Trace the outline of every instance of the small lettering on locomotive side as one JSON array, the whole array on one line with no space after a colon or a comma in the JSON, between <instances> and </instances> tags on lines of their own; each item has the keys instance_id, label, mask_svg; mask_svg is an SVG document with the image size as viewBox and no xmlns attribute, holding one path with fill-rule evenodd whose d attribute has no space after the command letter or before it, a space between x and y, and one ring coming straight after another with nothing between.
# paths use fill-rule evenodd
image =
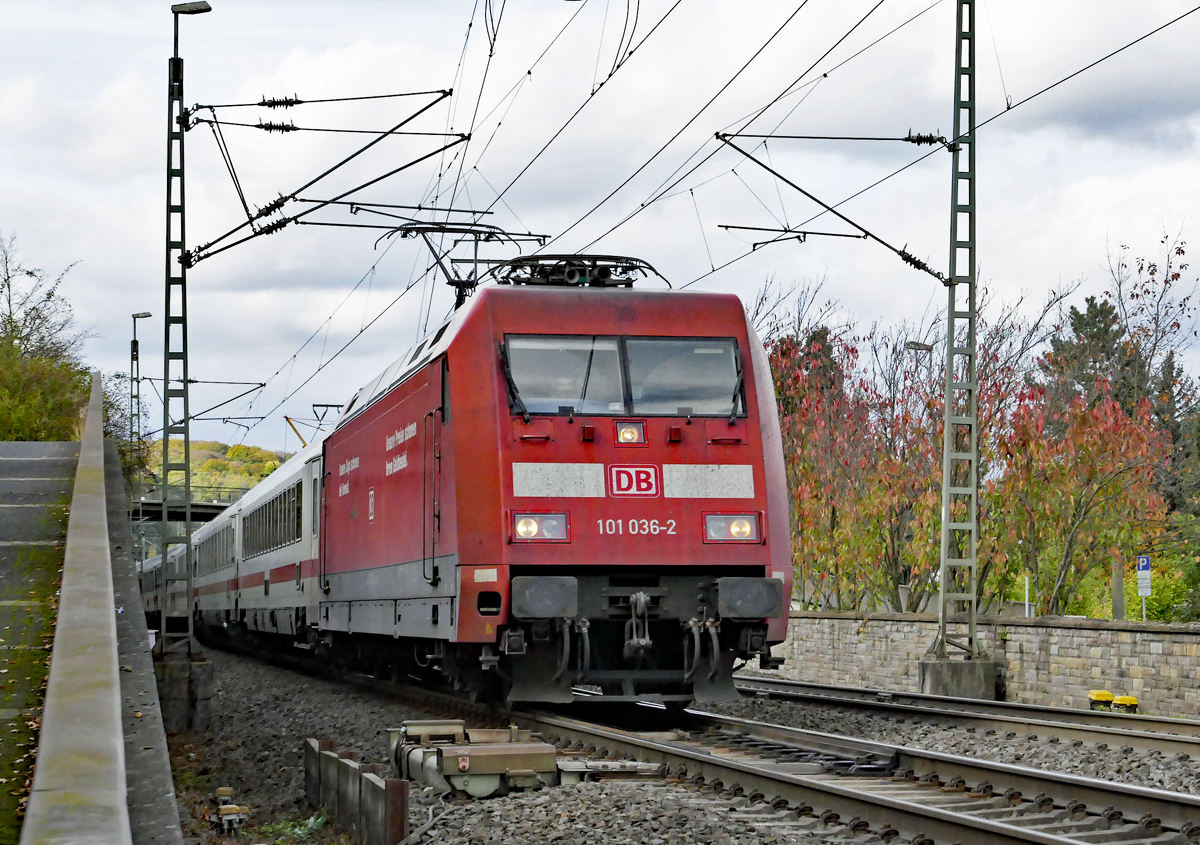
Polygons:
<instances>
[{"instance_id":1,"label":"small lettering on locomotive side","mask_svg":"<svg viewBox=\"0 0 1200 845\"><path fill-rule=\"evenodd\" d=\"M417 424L413 422L402 429L398 429L392 434L385 436L385 451L389 451L416 436Z\"/></svg>"},{"instance_id":2,"label":"small lettering on locomotive side","mask_svg":"<svg viewBox=\"0 0 1200 845\"><path fill-rule=\"evenodd\" d=\"M406 451L385 462L385 477L390 476L408 466Z\"/></svg>"},{"instance_id":3,"label":"small lettering on locomotive side","mask_svg":"<svg viewBox=\"0 0 1200 845\"><path fill-rule=\"evenodd\" d=\"M342 497L348 495L350 491L350 487L349 482L343 482L339 484L338 493L339 497Z\"/></svg>"},{"instance_id":4,"label":"small lettering on locomotive side","mask_svg":"<svg viewBox=\"0 0 1200 845\"><path fill-rule=\"evenodd\" d=\"M359 458L357 456L342 462L339 466L339 477L345 476L359 467Z\"/></svg>"},{"instance_id":5,"label":"small lettering on locomotive side","mask_svg":"<svg viewBox=\"0 0 1200 845\"><path fill-rule=\"evenodd\" d=\"M487 568L485 569L476 569L474 573L474 583L488 583L497 582L498 578L498 573L496 568Z\"/></svg>"}]
</instances>

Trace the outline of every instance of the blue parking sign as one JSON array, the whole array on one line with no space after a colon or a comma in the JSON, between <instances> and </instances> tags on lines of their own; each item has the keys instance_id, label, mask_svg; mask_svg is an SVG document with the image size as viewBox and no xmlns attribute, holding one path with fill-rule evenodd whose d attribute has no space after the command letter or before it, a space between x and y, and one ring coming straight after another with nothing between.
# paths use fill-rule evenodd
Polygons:
<instances>
[{"instance_id":1,"label":"blue parking sign","mask_svg":"<svg viewBox=\"0 0 1200 845\"><path fill-rule=\"evenodd\" d=\"M1144 598L1152 595L1151 580L1151 558L1147 555L1141 555L1136 557L1137 587L1137 592L1138 596Z\"/></svg>"}]
</instances>

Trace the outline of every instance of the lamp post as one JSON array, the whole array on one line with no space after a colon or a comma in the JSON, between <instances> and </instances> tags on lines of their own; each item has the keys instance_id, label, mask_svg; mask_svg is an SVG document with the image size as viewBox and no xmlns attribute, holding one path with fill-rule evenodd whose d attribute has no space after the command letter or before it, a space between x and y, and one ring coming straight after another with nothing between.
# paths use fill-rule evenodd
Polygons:
<instances>
[{"instance_id":1,"label":"lamp post","mask_svg":"<svg viewBox=\"0 0 1200 845\"><path fill-rule=\"evenodd\" d=\"M133 338L131 344L130 394L130 439L134 442L140 441L140 371L139 348L137 337L137 320L152 317L151 312L139 312L132 314L133 332Z\"/></svg>"},{"instance_id":2,"label":"lamp post","mask_svg":"<svg viewBox=\"0 0 1200 845\"><path fill-rule=\"evenodd\" d=\"M132 314L133 336L131 344L130 391L130 439L132 447L140 450L141 433L140 424L140 365L139 344L137 338L137 320L152 317L151 312L139 312ZM145 558L145 548L144 525L142 519L141 504L140 471L138 477L132 480L132 499L130 513L132 519L136 502L137 517L134 521L134 531L136 543L138 573Z\"/></svg>"},{"instance_id":3,"label":"lamp post","mask_svg":"<svg viewBox=\"0 0 1200 845\"><path fill-rule=\"evenodd\" d=\"M166 225L163 398L162 524L163 532L161 547L164 574L160 596L161 628L160 648L162 653L174 652L189 655L193 653L192 607L194 599L191 503L189 382L187 329L184 140L190 116L184 104L183 61L179 55L179 20L181 15L193 15L212 11L208 1L173 4L174 53L169 61L168 90ZM180 488L183 517L182 530L170 529L169 513L173 473L183 481L174 485ZM182 572L168 563L168 553L173 545L184 545ZM182 446L181 460L171 460L171 445L173 440ZM182 593L182 603L169 604L169 598Z\"/></svg>"}]
</instances>

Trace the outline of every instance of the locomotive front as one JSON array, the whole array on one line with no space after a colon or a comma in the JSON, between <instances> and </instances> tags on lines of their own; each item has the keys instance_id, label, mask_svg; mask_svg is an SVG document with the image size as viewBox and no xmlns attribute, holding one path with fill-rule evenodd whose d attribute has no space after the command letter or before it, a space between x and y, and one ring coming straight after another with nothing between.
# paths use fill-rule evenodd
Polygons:
<instances>
[{"instance_id":1,"label":"locomotive front","mask_svg":"<svg viewBox=\"0 0 1200 845\"><path fill-rule=\"evenodd\" d=\"M462 415L455 435L461 637L496 641L497 652L484 648L484 661L506 680L507 698L516 701L566 701L599 695L613 700L708 701L737 697L732 680L736 660L758 659L765 669L782 663L769 649L784 638L791 586L790 531L777 415L767 359L737 296L594 288L495 287L485 291L476 329L459 336L476 338L477 350L452 349L450 371L458 405L475 420L489 403L497 440L465 434ZM486 356L495 362L488 384L465 385L456 376L454 352Z\"/></svg>"}]
</instances>

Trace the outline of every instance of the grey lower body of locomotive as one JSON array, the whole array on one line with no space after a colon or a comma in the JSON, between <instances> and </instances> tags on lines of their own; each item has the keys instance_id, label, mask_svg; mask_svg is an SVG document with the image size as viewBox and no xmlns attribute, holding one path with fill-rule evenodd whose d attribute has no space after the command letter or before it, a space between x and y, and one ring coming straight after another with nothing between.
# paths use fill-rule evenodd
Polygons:
<instances>
[{"instance_id":1,"label":"grey lower body of locomotive","mask_svg":"<svg viewBox=\"0 0 1200 845\"><path fill-rule=\"evenodd\" d=\"M774 669L782 660L771 657L765 621L783 614L783 582L763 577L655 574L609 575L517 575L511 580L510 621L499 642L512 676L507 698L512 701L639 700L715 702L739 697L732 683L735 661L758 657L762 666Z\"/></svg>"}]
</instances>

